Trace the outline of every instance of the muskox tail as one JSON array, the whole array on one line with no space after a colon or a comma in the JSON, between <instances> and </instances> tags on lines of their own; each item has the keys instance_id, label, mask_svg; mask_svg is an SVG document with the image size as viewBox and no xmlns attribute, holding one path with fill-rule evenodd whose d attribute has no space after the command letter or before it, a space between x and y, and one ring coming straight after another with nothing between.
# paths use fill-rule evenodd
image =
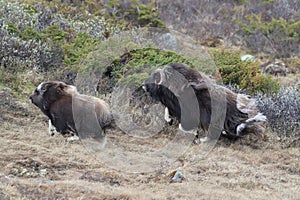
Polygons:
<instances>
[{"instance_id":1,"label":"muskox tail","mask_svg":"<svg viewBox=\"0 0 300 200\"><path fill-rule=\"evenodd\" d=\"M260 124L254 124L250 125L247 125L243 131L242 131L240 136L243 136L248 134L252 134L257 136L261 138L262 136L263 138L263 134L265 130L264 126Z\"/></svg>"},{"instance_id":2,"label":"muskox tail","mask_svg":"<svg viewBox=\"0 0 300 200\"><path fill-rule=\"evenodd\" d=\"M246 95L238 94L237 97L237 108L242 112L247 114L248 116L248 120L247 118L244 122L237 126L236 131L236 132L238 136L242 136L248 134L254 134L258 136L262 136L263 132L265 131L264 124L267 120L266 116L261 113L257 111L256 104L255 100L250 98Z\"/></svg>"},{"instance_id":3,"label":"muskox tail","mask_svg":"<svg viewBox=\"0 0 300 200\"><path fill-rule=\"evenodd\" d=\"M253 117L248 119L244 122L238 126L236 131L238 136L243 136L249 134L253 134L260 137L262 136L265 130L264 125L267 120L266 116L265 116L261 113L259 113Z\"/></svg>"}]
</instances>

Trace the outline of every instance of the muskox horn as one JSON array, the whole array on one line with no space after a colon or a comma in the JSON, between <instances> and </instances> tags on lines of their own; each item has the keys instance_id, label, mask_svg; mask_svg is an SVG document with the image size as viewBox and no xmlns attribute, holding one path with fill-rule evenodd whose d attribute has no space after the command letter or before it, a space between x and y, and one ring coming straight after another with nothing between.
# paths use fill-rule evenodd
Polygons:
<instances>
[{"instance_id":1,"label":"muskox horn","mask_svg":"<svg viewBox=\"0 0 300 200\"><path fill-rule=\"evenodd\" d=\"M163 69L161 69L158 71L160 76L160 80L157 84L156 82L157 85L161 85L162 83L166 81L165 73Z\"/></svg>"}]
</instances>

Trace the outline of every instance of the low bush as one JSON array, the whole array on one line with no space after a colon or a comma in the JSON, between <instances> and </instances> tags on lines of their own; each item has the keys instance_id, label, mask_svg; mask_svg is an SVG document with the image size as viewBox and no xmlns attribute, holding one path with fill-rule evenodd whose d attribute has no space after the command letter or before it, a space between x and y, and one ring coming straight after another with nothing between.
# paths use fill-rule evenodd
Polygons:
<instances>
[{"instance_id":1,"label":"low bush","mask_svg":"<svg viewBox=\"0 0 300 200\"><path fill-rule=\"evenodd\" d=\"M152 48L148 47L150 48L145 48L135 49L125 53L115 60L109 65L110 71L108 74L106 71L106 75L111 77L113 80L113 85L120 81L125 84L131 88L140 86L143 81L149 76L152 71L165 65L173 63L184 63L194 68L195 66L186 58L174 52L170 51L164 51L156 48ZM101 89L107 91L107 90L103 88ZM112 85L109 86L112 87Z\"/></svg>"},{"instance_id":2,"label":"low bush","mask_svg":"<svg viewBox=\"0 0 300 200\"><path fill-rule=\"evenodd\" d=\"M278 136L284 140L288 140L292 143L298 140L299 143L300 137L300 91L293 87L289 87L287 88L281 88L277 94L269 95L263 94L259 94L256 96L257 100L257 104L260 111L264 113L267 116L269 124L271 128Z\"/></svg>"},{"instance_id":3,"label":"low bush","mask_svg":"<svg viewBox=\"0 0 300 200\"><path fill-rule=\"evenodd\" d=\"M150 27L165 28L165 25L163 21L159 18L158 14L157 9L154 2L152 2L148 4L143 4L138 1L139 0L122 1L124 2L117 0L112 0L107 4L105 6L106 8L107 18L111 20L114 20L114 23L122 23L126 26L130 28L130 26Z\"/></svg>"},{"instance_id":4,"label":"low bush","mask_svg":"<svg viewBox=\"0 0 300 200\"><path fill-rule=\"evenodd\" d=\"M95 45L100 41L106 39L107 35L112 35L122 29L115 25L111 25L101 16L92 14L85 10L79 11L75 9L73 5L66 4L59 1L45 1L25 0L20 2L6 1L0 1L0 22L1 26L0 33L0 63L1 71L0 84L5 85L10 85L17 92L22 92L17 88L21 82L23 86L28 83L23 81L19 82L19 75L22 73L29 75L26 79L33 79L36 77L31 77L29 71L36 71L48 79L56 79L62 75L66 69L69 70L76 67L78 64ZM20 74L15 78L8 73ZM12 85L14 82L16 86Z\"/></svg>"},{"instance_id":5,"label":"low bush","mask_svg":"<svg viewBox=\"0 0 300 200\"><path fill-rule=\"evenodd\" d=\"M251 93L255 93L260 92L272 94L278 92L280 86L277 80L273 80L271 76L265 75L260 71L259 66L260 64L256 62L246 61L241 61L239 53L234 51L218 50L213 50L212 53L216 64L219 70L222 80L223 84L232 84L237 86Z\"/></svg>"},{"instance_id":6,"label":"low bush","mask_svg":"<svg viewBox=\"0 0 300 200\"><path fill-rule=\"evenodd\" d=\"M279 19L267 17L261 13L257 14L251 14L247 15L244 19L238 22L240 28L240 32L244 37L248 47L255 51L260 50L271 54L277 57L289 57L294 56L299 54L298 46L300 39L299 40L300 21L292 19L288 19L280 18ZM265 43L264 47L261 46Z\"/></svg>"}]
</instances>

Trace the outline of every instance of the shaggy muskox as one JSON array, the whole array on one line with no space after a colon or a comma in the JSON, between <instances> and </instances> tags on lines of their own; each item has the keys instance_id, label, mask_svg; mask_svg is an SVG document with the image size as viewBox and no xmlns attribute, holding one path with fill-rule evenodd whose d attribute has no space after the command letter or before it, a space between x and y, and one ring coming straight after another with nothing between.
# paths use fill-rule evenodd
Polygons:
<instances>
[{"instance_id":1,"label":"shaggy muskox","mask_svg":"<svg viewBox=\"0 0 300 200\"><path fill-rule=\"evenodd\" d=\"M211 139L217 139L221 134L231 139L239 137L249 133L252 133L260 135L264 130L261 122L266 121L266 117L261 113L256 110L255 100L243 94L237 94L226 88L217 84L209 78L200 72L191 68L184 64L179 63L175 63L153 71L149 78L144 81L143 86L144 90L150 93L150 96L162 103L165 107L165 120L169 122L174 118L178 120L180 129L187 132L194 132L200 128L206 132L208 131L208 136L199 140L204 141Z\"/></svg>"},{"instance_id":2,"label":"shaggy muskox","mask_svg":"<svg viewBox=\"0 0 300 200\"><path fill-rule=\"evenodd\" d=\"M51 135L51 124L53 124L58 132L64 135L69 131L76 133L83 137L93 137L102 136L102 131L112 123L112 116L107 103L98 98L81 94L77 90L75 86L65 84L64 82L54 81L50 81L48 82L43 82L38 86L30 97L31 102L38 107L45 115L49 117L49 132Z\"/></svg>"}]
</instances>

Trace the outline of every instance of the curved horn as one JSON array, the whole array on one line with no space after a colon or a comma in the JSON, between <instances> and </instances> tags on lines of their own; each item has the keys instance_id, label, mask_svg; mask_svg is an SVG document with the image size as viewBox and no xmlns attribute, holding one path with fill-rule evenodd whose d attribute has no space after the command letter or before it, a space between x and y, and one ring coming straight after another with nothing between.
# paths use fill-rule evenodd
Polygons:
<instances>
[{"instance_id":1,"label":"curved horn","mask_svg":"<svg viewBox=\"0 0 300 200\"><path fill-rule=\"evenodd\" d=\"M158 71L160 75L160 80L157 84L157 85L161 85L162 83L166 81L165 69L161 69Z\"/></svg>"}]
</instances>

